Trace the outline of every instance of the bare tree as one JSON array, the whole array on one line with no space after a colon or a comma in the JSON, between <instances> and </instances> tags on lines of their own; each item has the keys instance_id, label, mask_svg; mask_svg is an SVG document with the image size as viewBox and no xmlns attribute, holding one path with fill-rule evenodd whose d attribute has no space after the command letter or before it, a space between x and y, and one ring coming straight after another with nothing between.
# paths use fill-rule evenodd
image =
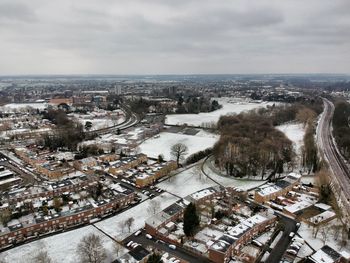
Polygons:
<instances>
[{"instance_id":1,"label":"bare tree","mask_svg":"<svg viewBox=\"0 0 350 263\"><path fill-rule=\"evenodd\" d=\"M125 222L126 227L127 226L129 234L131 231L131 227L133 226L135 219L133 217L129 217Z\"/></svg>"},{"instance_id":2,"label":"bare tree","mask_svg":"<svg viewBox=\"0 0 350 263\"><path fill-rule=\"evenodd\" d=\"M203 176L200 165L197 165L191 169L191 175L198 178L195 179L202 180L202 176ZM205 180L205 177L204 178Z\"/></svg>"},{"instance_id":3,"label":"bare tree","mask_svg":"<svg viewBox=\"0 0 350 263\"><path fill-rule=\"evenodd\" d=\"M118 221L118 226L121 230L122 233L124 233L125 226L125 222L121 221L119 223Z\"/></svg>"},{"instance_id":4,"label":"bare tree","mask_svg":"<svg viewBox=\"0 0 350 263\"><path fill-rule=\"evenodd\" d=\"M153 215L157 213L160 209L160 205L159 201L152 199L149 203L147 210L148 210L149 214Z\"/></svg>"},{"instance_id":5,"label":"bare tree","mask_svg":"<svg viewBox=\"0 0 350 263\"><path fill-rule=\"evenodd\" d=\"M330 228L329 226L323 225L322 230L321 228L321 233L324 244L325 246L327 239L328 241L328 236Z\"/></svg>"},{"instance_id":6,"label":"bare tree","mask_svg":"<svg viewBox=\"0 0 350 263\"><path fill-rule=\"evenodd\" d=\"M303 123L304 127L305 127L307 123L313 121L316 117L317 115L315 111L311 109L304 107L300 109L299 110L296 115L296 119L302 123Z\"/></svg>"},{"instance_id":7,"label":"bare tree","mask_svg":"<svg viewBox=\"0 0 350 263\"><path fill-rule=\"evenodd\" d=\"M176 160L178 167L180 164L180 160L181 162L184 158L184 157L188 152L188 148L185 144L179 143L175 144L171 147L171 156L173 156Z\"/></svg>"},{"instance_id":8,"label":"bare tree","mask_svg":"<svg viewBox=\"0 0 350 263\"><path fill-rule=\"evenodd\" d=\"M348 227L345 225L343 225L342 229L342 233L341 237L342 237L341 243L342 247L345 247L347 245L348 235Z\"/></svg>"},{"instance_id":9,"label":"bare tree","mask_svg":"<svg viewBox=\"0 0 350 263\"><path fill-rule=\"evenodd\" d=\"M119 255L121 251L122 247L121 246L118 242L115 242L114 245L114 251L117 257L119 257ZM116 237L115 237L116 239L118 238Z\"/></svg>"},{"instance_id":10,"label":"bare tree","mask_svg":"<svg viewBox=\"0 0 350 263\"><path fill-rule=\"evenodd\" d=\"M316 238L318 233L320 229L320 225L318 224L314 225L313 226L313 237Z\"/></svg>"},{"instance_id":11,"label":"bare tree","mask_svg":"<svg viewBox=\"0 0 350 263\"><path fill-rule=\"evenodd\" d=\"M35 263L51 263L53 262L51 258L49 256L47 251L43 249L42 249L34 255L32 259L32 262Z\"/></svg>"},{"instance_id":12,"label":"bare tree","mask_svg":"<svg viewBox=\"0 0 350 263\"><path fill-rule=\"evenodd\" d=\"M106 257L106 251L102 244L101 239L98 235L92 233L88 235L83 237L81 241L79 243L77 248L77 252L79 256L82 263L101 263Z\"/></svg>"},{"instance_id":13,"label":"bare tree","mask_svg":"<svg viewBox=\"0 0 350 263\"><path fill-rule=\"evenodd\" d=\"M11 214L9 209L3 209L5 210L1 211L0 216L0 222L5 226L7 226L8 223L11 219Z\"/></svg>"},{"instance_id":14,"label":"bare tree","mask_svg":"<svg viewBox=\"0 0 350 263\"><path fill-rule=\"evenodd\" d=\"M338 240L340 234L342 229L342 225L334 225L332 226L333 232L333 236L334 240Z\"/></svg>"}]
</instances>

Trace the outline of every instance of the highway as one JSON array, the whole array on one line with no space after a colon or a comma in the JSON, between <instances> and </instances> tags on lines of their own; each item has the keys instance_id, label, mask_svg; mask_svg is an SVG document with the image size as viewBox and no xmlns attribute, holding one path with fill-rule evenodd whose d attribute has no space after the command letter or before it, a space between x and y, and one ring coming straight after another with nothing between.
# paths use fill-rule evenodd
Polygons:
<instances>
[{"instance_id":1,"label":"highway","mask_svg":"<svg viewBox=\"0 0 350 263\"><path fill-rule=\"evenodd\" d=\"M318 125L316 135L317 133L317 143L320 154L324 156L322 157L328 162L330 171L332 174L332 185L334 192L339 194L339 197L345 211L349 214L350 208L350 203L349 205L350 195L350 173L349 168L346 163L343 157L338 150L332 135L332 120L334 112L334 104L330 101L323 98L324 106L324 110Z\"/></svg>"}]
</instances>

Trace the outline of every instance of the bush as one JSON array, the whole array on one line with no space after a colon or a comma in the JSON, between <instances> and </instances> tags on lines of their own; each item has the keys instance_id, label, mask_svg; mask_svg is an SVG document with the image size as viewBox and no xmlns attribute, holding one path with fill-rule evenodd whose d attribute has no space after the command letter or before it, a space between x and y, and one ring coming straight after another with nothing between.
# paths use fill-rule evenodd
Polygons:
<instances>
[{"instance_id":1,"label":"bush","mask_svg":"<svg viewBox=\"0 0 350 263\"><path fill-rule=\"evenodd\" d=\"M202 151L197 152L191 155L186 159L186 163L187 165L195 163L204 158L212 154L212 148L208 148Z\"/></svg>"}]
</instances>

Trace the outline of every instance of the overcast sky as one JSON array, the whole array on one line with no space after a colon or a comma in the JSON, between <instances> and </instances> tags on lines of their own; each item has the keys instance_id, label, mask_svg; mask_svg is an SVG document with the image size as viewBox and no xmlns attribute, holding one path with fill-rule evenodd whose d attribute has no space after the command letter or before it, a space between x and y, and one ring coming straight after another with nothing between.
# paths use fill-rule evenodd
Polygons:
<instances>
[{"instance_id":1,"label":"overcast sky","mask_svg":"<svg viewBox=\"0 0 350 263\"><path fill-rule=\"evenodd\" d=\"M156 74L224 73L350 73L350 0L344 0L191 0L44 0L0 0L0 75L9 74Z\"/></svg>"}]
</instances>

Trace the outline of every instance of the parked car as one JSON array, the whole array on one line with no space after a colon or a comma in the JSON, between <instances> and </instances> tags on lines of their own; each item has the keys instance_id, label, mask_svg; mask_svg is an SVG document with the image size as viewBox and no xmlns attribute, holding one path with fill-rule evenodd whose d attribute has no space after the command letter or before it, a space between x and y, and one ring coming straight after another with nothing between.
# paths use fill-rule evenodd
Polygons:
<instances>
[{"instance_id":1,"label":"parked car","mask_svg":"<svg viewBox=\"0 0 350 263\"><path fill-rule=\"evenodd\" d=\"M305 240L304 242L304 239L297 237L293 237L292 241L294 242L298 242L302 244L304 244Z\"/></svg>"},{"instance_id":2,"label":"parked car","mask_svg":"<svg viewBox=\"0 0 350 263\"><path fill-rule=\"evenodd\" d=\"M153 238L150 234L146 234L146 238L151 239Z\"/></svg>"},{"instance_id":3,"label":"parked car","mask_svg":"<svg viewBox=\"0 0 350 263\"><path fill-rule=\"evenodd\" d=\"M135 243L133 241L129 241L126 246L128 247L133 245L131 244Z\"/></svg>"},{"instance_id":4,"label":"parked car","mask_svg":"<svg viewBox=\"0 0 350 263\"><path fill-rule=\"evenodd\" d=\"M134 236L139 236L141 234L141 230L139 230L135 232Z\"/></svg>"},{"instance_id":5,"label":"parked car","mask_svg":"<svg viewBox=\"0 0 350 263\"><path fill-rule=\"evenodd\" d=\"M288 249L286 252L289 254L293 255L297 255L297 251L296 251L293 249Z\"/></svg>"},{"instance_id":6,"label":"parked car","mask_svg":"<svg viewBox=\"0 0 350 263\"><path fill-rule=\"evenodd\" d=\"M260 243L260 242L256 240L252 240L251 244L252 243L254 245L259 246L257 247L262 247L262 243Z\"/></svg>"},{"instance_id":7,"label":"parked car","mask_svg":"<svg viewBox=\"0 0 350 263\"><path fill-rule=\"evenodd\" d=\"M134 243L130 246L133 248L135 248L140 245L141 244L139 244L135 242L136 243Z\"/></svg>"},{"instance_id":8,"label":"parked car","mask_svg":"<svg viewBox=\"0 0 350 263\"><path fill-rule=\"evenodd\" d=\"M170 248L174 250L176 249L176 246L172 244L170 244L169 247Z\"/></svg>"}]
</instances>

